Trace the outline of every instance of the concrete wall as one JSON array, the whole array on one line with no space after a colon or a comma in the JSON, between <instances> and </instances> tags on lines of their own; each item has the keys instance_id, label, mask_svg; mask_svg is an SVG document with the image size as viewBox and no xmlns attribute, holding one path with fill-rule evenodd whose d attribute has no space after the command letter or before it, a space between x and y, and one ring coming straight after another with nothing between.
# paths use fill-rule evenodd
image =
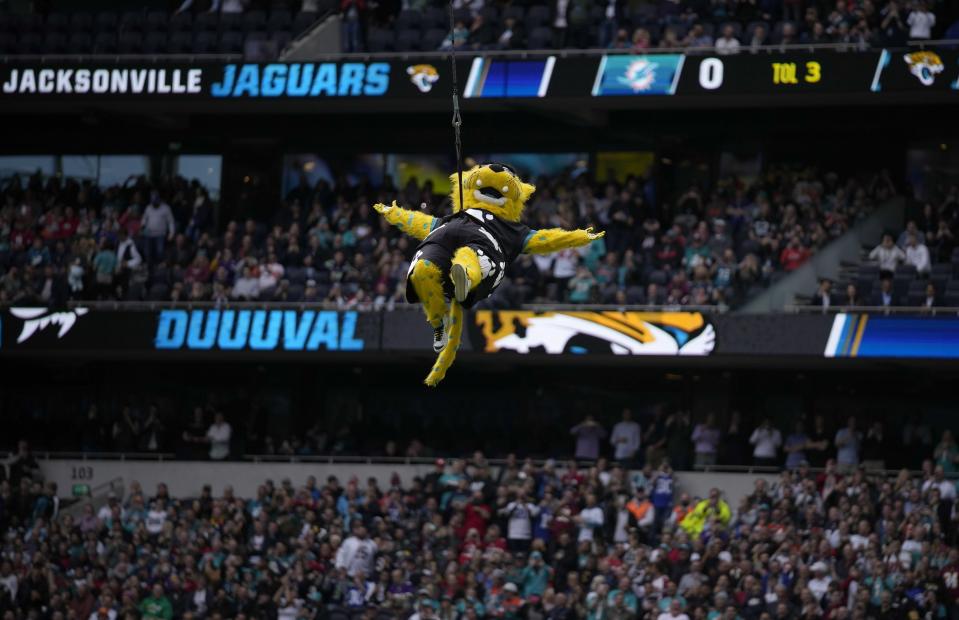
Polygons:
<instances>
[{"instance_id":1,"label":"concrete wall","mask_svg":"<svg viewBox=\"0 0 959 620\"><path fill-rule=\"evenodd\" d=\"M93 489L120 478L127 489L131 481L138 481L148 494L152 494L158 483L165 482L174 496L197 496L204 484L211 484L215 495L219 495L225 486L230 485L240 497L254 495L257 487L269 478L278 484L284 478L290 478L294 485L302 484L310 474L322 482L330 475L336 475L342 483L355 475L364 485L367 477L376 477L384 487L394 472L398 473L405 485L415 476L428 474L433 467L426 465L289 463L209 462L176 461L164 462L98 460L45 460L39 462L45 478L56 482L61 496L69 498L73 484L87 484ZM722 489L730 500L737 501L739 497L750 492L755 480L760 474L681 472L677 476L679 488L696 496L704 496L712 486ZM762 475L771 482L776 476Z\"/></svg>"},{"instance_id":2,"label":"concrete wall","mask_svg":"<svg viewBox=\"0 0 959 620\"><path fill-rule=\"evenodd\" d=\"M280 59L285 62L302 61L311 61L324 56L340 53L342 49L341 44L341 19L339 15L333 14L315 26L309 31L293 41L281 55Z\"/></svg>"}]
</instances>

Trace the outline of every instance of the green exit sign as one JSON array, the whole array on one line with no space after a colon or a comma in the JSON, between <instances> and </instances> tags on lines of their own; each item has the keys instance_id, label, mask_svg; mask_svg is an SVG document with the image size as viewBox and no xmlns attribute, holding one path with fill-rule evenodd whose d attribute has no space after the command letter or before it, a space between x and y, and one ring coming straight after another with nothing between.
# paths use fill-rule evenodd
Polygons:
<instances>
[{"instance_id":1,"label":"green exit sign","mask_svg":"<svg viewBox=\"0 0 959 620\"><path fill-rule=\"evenodd\" d=\"M72 487L72 495L75 497L84 497L89 496L90 492L90 488L88 484L73 484Z\"/></svg>"}]
</instances>

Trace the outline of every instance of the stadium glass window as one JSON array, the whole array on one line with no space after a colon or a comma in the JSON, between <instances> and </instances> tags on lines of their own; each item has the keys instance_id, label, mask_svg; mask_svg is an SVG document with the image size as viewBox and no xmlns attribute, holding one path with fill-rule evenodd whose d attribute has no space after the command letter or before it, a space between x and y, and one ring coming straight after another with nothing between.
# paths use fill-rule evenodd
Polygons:
<instances>
[{"instance_id":1,"label":"stadium glass window","mask_svg":"<svg viewBox=\"0 0 959 620\"><path fill-rule=\"evenodd\" d=\"M122 185L132 176L149 175L149 157L145 155L105 155L100 157L100 162L98 184L102 187L108 187L112 185Z\"/></svg>"},{"instance_id":2,"label":"stadium glass window","mask_svg":"<svg viewBox=\"0 0 959 620\"><path fill-rule=\"evenodd\" d=\"M518 173L522 177L529 180L541 175L548 175L553 176L568 173L574 178L588 171L588 161L589 157L587 153L491 153L472 157L478 162L502 162L511 165Z\"/></svg>"},{"instance_id":3,"label":"stadium glass window","mask_svg":"<svg viewBox=\"0 0 959 620\"><path fill-rule=\"evenodd\" d=\"M177 158L176 165L176 174L190 180L197 179L215 201L219 198L221 186L222 164L222 156L216 155L182 155Z\"/></svg>"},{"instance_id":4,"label":"stadium glass window","mask_svg":"<svg viewBox=\"0 0 959 620\"><path fill-rule=\"evenodd\" d=\"M95 155L63 155L60 159L60 171L64 177L80 180L91 180L96 181L98 176L99 160L99 156Z\"/></svg>"},{"instance_id":5,"label":"stadium glass window","mask_svg":"<svg viewBox=\"0 0 959 620\"><path fill-rule=\"evenodd\" d=\"M0 156L0 178L8 178L16 174L23 176L29 176L35 173L39 170L44 177L52 176L56 171L55 156L51 155L12 155L8 156Z\"/></svg>"},{"instance_id":6,"label":"stadium glass window","mask_svg":"<svg viewBox=\"0 0 959 620\"><path fill-rule=\"evenodd\" d=\"M309 153L284 155L283 166L283 185L282 190L284 197L299 186L301 181L305 179L307 186L312 187L321 179L334 186L335 178L331 165L323 158L315 154Z\"/></svg>"},{"instance_id":7,"label":"stadium glass window","mask_svg":"<svg viewBox=\"0 0 959 620\"><path fill-rule=\"evenodd\" d=\"M287 196L299 187L302 180L312 189L321 179L335 189L338 178L353 185L366 180L375 187L381 186L385 180L386 169L385 156L379 153L363 154L345 157L326 158L314 153L285 154L283 161L283 183L282 190L283 196Z\"/></svg>"},{"instance_id":8,"label":"stadium glass window","mask_svg":"<svg viewBox=\"0 0 959 620\"><path fill-rule=\"evenodd\" d=\"M622 182L630 175L642 177L651 169L654 161L654 154L650 151L636 151L634 152L599 152L596 156L596 181L602 183L609 181Z\"/></svg>"}]
</instances>

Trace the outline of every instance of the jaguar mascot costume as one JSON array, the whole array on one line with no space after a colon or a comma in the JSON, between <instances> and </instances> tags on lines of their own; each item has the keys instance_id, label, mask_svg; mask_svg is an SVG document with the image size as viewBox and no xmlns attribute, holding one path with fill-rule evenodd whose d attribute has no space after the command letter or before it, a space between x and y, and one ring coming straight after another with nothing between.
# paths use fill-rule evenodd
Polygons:
<instances>
[{"instance_id":1,"label":"jaguar mascot costume","mask_svg":"<svg viewBox=\"0 0 959 620\"><path fill-rule=\"evenodd\" d=\"M532 230L520 221L525 204L535 190L533 185L523 182L512 168L504 164L493 163L474 167L463 174L462 205L456 191L458 174L451 175L453 214L439 218L399 207L394 200L391 206L380 203L373 206L388 222L407 234L421 241L411 262L407 282L407 299L412 303L419 301L434 332L433 349L439 355L424 384L434 387L441 381L454 360L462 336L463 310L488 297L500 283L511 263L520 253L545 254L582 246L604 236L604 232L594 233L591 228L570 231L559 229Z\"/></svg>"}]
</instances>

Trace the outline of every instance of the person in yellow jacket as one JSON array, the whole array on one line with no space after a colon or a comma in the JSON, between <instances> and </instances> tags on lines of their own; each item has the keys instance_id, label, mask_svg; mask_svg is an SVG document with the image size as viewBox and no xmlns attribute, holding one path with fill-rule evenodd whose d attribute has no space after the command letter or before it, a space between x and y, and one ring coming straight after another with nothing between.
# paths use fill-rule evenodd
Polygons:
<instances>
[{"instance_id":1,"label":"person in yellow jacket","mask_svg":"<svg viewBox=\"0 0 959 620\"><path fill-rule=\"evenodd\" d=\"M686 516L679 525L688 534L694 538L698 538L702 533L708 523L713 522L724 527L731 521L731 511L728 504L722 499L719 489L714 488L710 490L709 497L697 503L693 511Z\"/></svg>"}]
</instances>

